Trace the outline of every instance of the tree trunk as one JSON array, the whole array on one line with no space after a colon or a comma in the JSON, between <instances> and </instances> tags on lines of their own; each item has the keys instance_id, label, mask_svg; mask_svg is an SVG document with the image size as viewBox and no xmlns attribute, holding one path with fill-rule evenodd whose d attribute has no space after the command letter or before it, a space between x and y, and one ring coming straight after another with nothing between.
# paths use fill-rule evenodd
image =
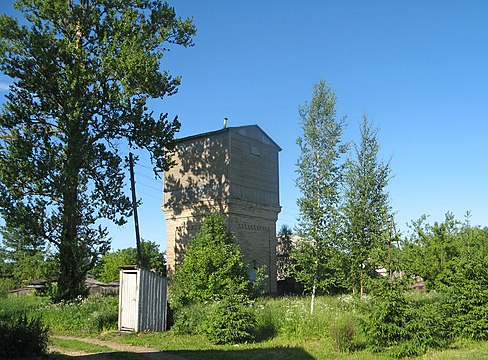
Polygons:
<instances>
[{"instance_id":1,"label":"tree trunk","mask_svg":"<svg viewBox=\"0 0 488 360\"><path fill-rule=\"evenodd\" d=\"M85 274L85 256L83 246L80 242L79 235L79 227L81 224L81 217L79 200L78 196L79 178L81 163L80 139L72 133L68 138L68 145L66 151L66 158L63 177L65 183L63 192L62 217L62 229L59 250L59 260L60 270L56 300L74 300L80 295L86 295L84 286Z\"/></svg>"},{"instance_id":2,"label":"tree trunk","mask_svg":"<svg viewBox=\"0 0 488 360\"><path fill-rule=\"evenodd\" d=\"M360 274L360 298L362 299L364 295L364 287L363 283L364 279L363 272L361 269Z\"/></svg>"},{"instance_id":3,"label":"tree trunk","mask_svg":"<svg viewBox=\"0 0 488 360\"><path fill-rule=\"evenodd\" d=\"M316 286L314 283L312 290L311 300L311 304L310 313L313 314L314 310L315 299L316 293Z\"/></svg>"}]
</instances>

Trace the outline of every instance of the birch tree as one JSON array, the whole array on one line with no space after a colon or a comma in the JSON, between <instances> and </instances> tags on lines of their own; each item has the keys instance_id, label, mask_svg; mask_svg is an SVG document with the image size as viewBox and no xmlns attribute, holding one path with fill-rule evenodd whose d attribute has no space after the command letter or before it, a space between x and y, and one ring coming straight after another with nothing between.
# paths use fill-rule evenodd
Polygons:
<instances>
[{"instance_id":1,"label":"birch tree","mask_svg":"<svg viewBox=\"0 0 488 360\"><path fill-rule=\"evenodd\" d=\"M341 276L340 261L341 257L340 250L341 245L340 226L340 190L343 173L342 158L348 147L342 142L342 136L345 118L338 119L336 115L336 95L325 81L321 81L314 86L311 102L299 107L299 113L303 135L297 138L297 142L301 152L297 164L297 175L296 184L301 193L301 197L297 201L300 213L298 229L298 233L303 239L297 246L294 252L294 273L297 280L304 284L305 290L311 292L311 310L313 314L315 297L318 290L328 292L337 287Z\"/></svg>"},{"instance_id":2,"label":"birch tree","mask_svg":"<svg viewBox=\"0 0 488 360\"><path fill-rule=\"evenodd\" d=\"M360 129L360 143L354 147L354 157L348 161L346 175L346 199L344 209L345 220L346 246L349 257L349 275L352 291L357 292L362 296L364 292L365 282L368 277L374 276L377 268L386 265L384 257L390 230L391 218L388 193L386 188L390 179L390 162L382 162L379 158L378 130L374 129L372 125L364 114Z\"/></svg>"}]
</instances>

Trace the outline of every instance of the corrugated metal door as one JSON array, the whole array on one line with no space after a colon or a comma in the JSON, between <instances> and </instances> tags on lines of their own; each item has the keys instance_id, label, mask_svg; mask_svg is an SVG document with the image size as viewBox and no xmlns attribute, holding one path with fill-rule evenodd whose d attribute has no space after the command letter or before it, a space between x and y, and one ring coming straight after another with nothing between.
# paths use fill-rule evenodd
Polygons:
<instances>
[{"instance_id":1,"label":"corrugated metal door","mask_svg":"<svg viewBox=\"0 0 488 360\"><path fill-rule=\"evenodd\" d=\"M137 331L137 327L138 291L137 277L138 279L138 271L122 271L121 273L120 286L121 284L120 293L120 320L119 324L120 330L124 330Z\"/></svg>"}]
</instances>

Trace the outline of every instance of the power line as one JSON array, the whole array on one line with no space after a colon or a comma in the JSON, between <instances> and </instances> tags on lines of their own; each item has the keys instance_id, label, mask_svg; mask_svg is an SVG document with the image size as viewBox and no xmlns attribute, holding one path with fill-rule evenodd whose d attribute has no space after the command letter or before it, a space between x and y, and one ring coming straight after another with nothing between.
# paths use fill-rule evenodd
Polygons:
<instances>
[{"instance_id":1,"label":"power line","mask_svg":"<svg viewBox=\"0 0 488 360\"><path fill-rule=\"evenodd\" d=\"M147 184L143 182L137 181L137 184L153 190L159 193L160 192L162 193L163 192L162 188L160 189L153 186Z\"/></svg>"},{"instance_id":2,"label":"power line","mask_svg":"<svg viewBox=\"0 0 488 360\"><path fill-rule=\"evenodd\" d=\"M139 193L158 200L162 200L162 196L159 197L152 194L150 194L140 190L138 190Z\"/></svg>"},{"instance_id":3,"label":"power line","mask_svg":"<svg viewBox=\"0 0 488 360\"><path fill-rule=\"evenodd\" d=\"M158 181L162 179L158 179L153 176L150 176L140 172L136 172L136 173L137 176L141 176L145 178L149 179L153 181Z\"/></svg>"}]
</instances>

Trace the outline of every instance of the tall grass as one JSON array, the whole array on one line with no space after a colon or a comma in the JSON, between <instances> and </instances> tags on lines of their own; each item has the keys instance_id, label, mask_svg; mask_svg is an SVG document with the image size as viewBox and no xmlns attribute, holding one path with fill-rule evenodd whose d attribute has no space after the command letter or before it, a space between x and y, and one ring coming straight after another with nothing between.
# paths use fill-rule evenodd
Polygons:
<instances>
[{"instance_id":1,"label":"tall grass","mask_svg":"<svg viewBox=\"0 0 488 360\"><path fill-rule=\"evenodd\" d=\"M80 299L77 301L65 303L49 304L42 309L44 315L45 321L53 331L64 332L73 332L96 333L106 330L112 330L117 328L118 314L118 297L114 296L108 296L94 295L84 299Z\"/></svg>"},{"instance_id":2,"label":"tall grass","mask_svg":"<svg viewBox=\"0 0 488 360\"><path fill-rule=\"evenodd\" d=\"M11 296L3 298L0 298L0 315L22 312L23 311L29 313L34 313L48 305L50 303L50 299L46 297L41 297L29 295L22 295L20 296Z\"/></svg>"},{"instance_id":3,"label":"tall grass","mask_svg":"<svg viewBox=\"0 0 488 360\"><path fill-rule=\"evenodd\" d=\"M310 299L305 297L266 298L257 300L254 306L258 321L258 330L261 338L266 338L277 336L298 338L325 337L330 337L331 326L346 312L353 312L354 308L351 297L318 297L316 301L314 313L310 315Z\"/></svg>"},{"instance_id":4,"label":"tall grass","mask_svg":"<svg viewBox=\"0 0 488 360\"><path fill-rule=\"evenodd\" d=\"M85 299L80 299L77 301L55 304L51 304L49 298L37 296L12 296L4 299L0 299L0 315L5 314L17 313L23 311L29 315L42 314L44 324L49 327L52 332L70 332L97 333L104 330L116 329L118 318L118 297L112 296L93 295Z\"/></svg>"}]
</instances>

